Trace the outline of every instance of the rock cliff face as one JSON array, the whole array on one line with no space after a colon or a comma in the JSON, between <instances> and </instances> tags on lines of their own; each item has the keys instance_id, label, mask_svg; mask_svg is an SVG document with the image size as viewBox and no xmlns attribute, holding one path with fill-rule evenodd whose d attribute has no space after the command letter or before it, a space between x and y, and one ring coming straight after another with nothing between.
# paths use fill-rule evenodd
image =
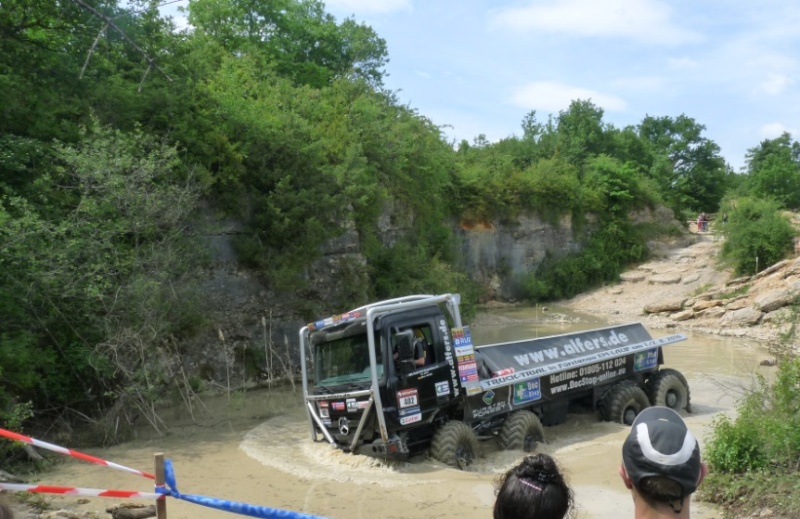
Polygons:
<instances>
[{"instance_id":1,"label":"rock cliff face","mask_svg":"<svg viewBox=\"0 0 800 519\"><path fill-rule=\"evenodd\" d=\"M548 253L559 256L578 251L581 245L574 240L571 217L567 215L554 225L545 222L535 215L523 215L515 222L506 224L490 222L461 222L460 227L463 263L472 278L485 287L485 294L488 299L513 300L521 296L521 284L525 276L536 269Z\"/></svg>"},{"instance_id":2,"label":"rock cliff face","mask_svg":"<svg viewBox=\"0 0 800 519\"><path fill-rule=\"evenodd\" d=\"M211 262L201 285L209 321L206 332L187 345L190 352L183 361L188 371L218 381L232 374L238 380L280 376L299 369L298 330L304 323L299 311L311 301L325 301L330 313L346 310L339 301L363 300L368 286L359 236L353 224L346 228L345 233L321 245L322 257L305 272L308 287L291 296L278 295L265 286L254 273L242 267L237 261L232 242L240 227L234 221L218 221L209 216L198 225L211 254ZM537 268L547 254L558 257L579 250L580 244L575 240L571 218L565 215L555 226L534 215L523 215L517 221L508 223L492 222L454 224L462 245L463 264L470 276L484 286L487 299L512 300L520 297L522 280ZM388 204L379 220L377 230L379 240L388 247L410 230L413 217L402 208ZM657 210L641 212L631 216L634 220L673 223L671 211Z\"/></svg>"}]
</instances>

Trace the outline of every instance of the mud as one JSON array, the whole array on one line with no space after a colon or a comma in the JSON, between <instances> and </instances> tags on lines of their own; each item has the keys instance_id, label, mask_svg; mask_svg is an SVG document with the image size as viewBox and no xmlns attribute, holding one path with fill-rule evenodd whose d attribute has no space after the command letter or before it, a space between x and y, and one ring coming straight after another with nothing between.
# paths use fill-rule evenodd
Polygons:
<instances>
[{"instance_id":1,"label":"mud","mask_svg":"<svg viewBox=\"0 0 800 519\"><path fill-rule=\"evenodd\" d=\"M494 498L494 483L498 476L522 457L522 452L498 451L492 441L482 443L483 455L468 471L458 471L421 456L406 463L387 463L374 458L344 454L323 443L312 443L298 388L278 391L252 391L233 400L230 407L224 395L196 407L193 420L182 407L163 411L162 417L171 424L169 436L157 437L143 429L138 439L120 446L89 452L114 462L151 471L154 452L162 452L173 461L180 491L339 519L396 518L489 518ZM626 427L600 421L596 413L573 415L563 424L546 429L547 443L540 448L558 458L576 493L579 519L602 519L632 517L632 501L617 474ZM759 344L739 339L689 335L689 340L665 348L666 366L681 370L689 381L694 412L685 419L703 443L715 415L731 411L742 388L748 386L755 371L775 369L757 365L768 356ZM477 344L603 326L599 320L558 309L548 309L548 320L539 319L542 308L528 309L499 309L476 320L471 331ZM106 468L71 459L47 476L43 484L152 491L150 481ZM171 499L167 506L170 519L205 519L225 517L226 513ZM73 497L50 498L52 506L81 510L101 510L117 501L91 498L81 504ZM693 503L694 518L720 518L722 513L704 502ZM654 338L664 334L650 330Z\"/></svg>"}]
</instances>

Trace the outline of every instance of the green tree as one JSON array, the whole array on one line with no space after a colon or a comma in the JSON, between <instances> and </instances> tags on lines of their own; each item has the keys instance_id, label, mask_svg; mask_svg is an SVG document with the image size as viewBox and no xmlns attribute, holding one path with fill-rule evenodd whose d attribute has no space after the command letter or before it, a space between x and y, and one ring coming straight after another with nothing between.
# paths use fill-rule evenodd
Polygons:
<instances>
[{"instance_id":1,"label":"green tree","mask_svg":"<svg viewBox=\"0 0 800 519\"><path fill-rule=\"evenodd\" d=\"M772 198L780 202L784 208L793 209L800 209L800 143L793 141L789 133L783 133L779 138L763 140L757 147L749 149L746 156L747 162L747 173L742 190L755 196L766 198Z\"/></svg>"},{"instance_id":2,"label":"green tree","mask_svg":"<svg viewBox=\"0 0 800 519\"><path fill-rule=\"evenodd\" d=\"M209 37L221 45L233 56L251 54L260 56L262 65L270 64L279 74L289 78L296 84L323 87L338 78L363 79L376 87L382 84L383 69L387 60L386 43L370 28L349 18L339 25L330 14L324 12L324 4L317 0L274 0L267 2L251 0L197 0L189 4L189 20L200 37Z\"/></svg>"},{"instance_id":3,"label":"green tree","mask_svg":"<svg viewBox=\"0 0 800 519\"><path fill-rule=\"evenodd\" d=\"M116 387L113 370L106 371L113 357L97 358L97 346L107 344L111 337L127 336L120 327L124 321L126 330L139 329L138 345L153 344L184 333L194 322L185 299L141 316L138 322L131 317L158 292L171 299L181 292L179 280L191 272L193 255L181 232L197 198L197 190L178 158L176 150L140 133L127 134L94 126L83 133L78 144L58 144L54 151L54 166L50 174L35 181L41 202L37 206L17 196L0 198L0 320L6 323L0 337L0 362L4 367L0 382L0 390L10 401L31 402L38 413L45 409L55 412L65 407L94 412L105 405L105 390ZM145 280L151 288L133 297L131 287ZM177 170L183 170L183 182L176 183Z\"/></svg>"},{"instance_id":4,"label":"green tree","mask_svg":"<svg viewBox=\"0 0 800 519\"><path fill-rule=\"evenodd\" d=\"M681 115L676 118L646 116L638 128L640 137L647 143L653 158L649 168L649 176L656 181L665 200L678 215L686 210L694 212L716 212L726 190L726 182L729 168L720 154L720 149L718 145L703 135L705 127L689 117Z\"/></svg>"}]
</instances>

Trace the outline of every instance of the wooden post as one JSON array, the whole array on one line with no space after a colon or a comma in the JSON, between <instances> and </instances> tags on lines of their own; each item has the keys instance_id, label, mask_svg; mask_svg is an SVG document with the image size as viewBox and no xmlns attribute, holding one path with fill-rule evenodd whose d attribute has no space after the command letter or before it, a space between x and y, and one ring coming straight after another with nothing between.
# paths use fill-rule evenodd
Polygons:
<instances>
[{"instance_id":1,"label":"wooden post","mask_svg":"<svg viewBox=\"0 0 800 519\"><path fill-rule=\"evenodd\" d=\"M165 486L164 453L155 453L155 482L156 486ZM157 519L167 519L166 510L166 496L162 496L156 500L156 515Z\"/></svg>"}]
</instances>

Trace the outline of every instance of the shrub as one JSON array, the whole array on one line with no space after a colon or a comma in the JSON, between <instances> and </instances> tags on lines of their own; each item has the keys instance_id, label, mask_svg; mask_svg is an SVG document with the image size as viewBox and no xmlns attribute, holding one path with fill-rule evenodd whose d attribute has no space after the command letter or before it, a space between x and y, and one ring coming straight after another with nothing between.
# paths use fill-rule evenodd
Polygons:
<instances>
[{"instance_id":1,"label":"shrub","mask_svg":"<svg viewBox=\"0 0 800 519\"><path fill-rule=\"evenodd\" d=\"M796 469L800 456L800 359L795 358L781 362L775 382L769 385L763 377L759 377L757 384L737 406L737 417L732 420L725 416L718 418L706 447L706 458L714 472L740 473L767 469L779 472Z\"/></svg>"},{"instance_id":2,"label":"shrub","mask_svg":"<svg viewBox=\"0 0 800 519\"><path fill-rule=\"evenodd\" d=\"M751 198L743 198L735 200L729 200L724 203L722 211L730 217L722 230L725 240L721 250L722 259L731 264L737 275L754 274L781 260L792 250L794 233L791 223L780 211L780 205L774 200Z\"/></svg>"}]
</instances>

